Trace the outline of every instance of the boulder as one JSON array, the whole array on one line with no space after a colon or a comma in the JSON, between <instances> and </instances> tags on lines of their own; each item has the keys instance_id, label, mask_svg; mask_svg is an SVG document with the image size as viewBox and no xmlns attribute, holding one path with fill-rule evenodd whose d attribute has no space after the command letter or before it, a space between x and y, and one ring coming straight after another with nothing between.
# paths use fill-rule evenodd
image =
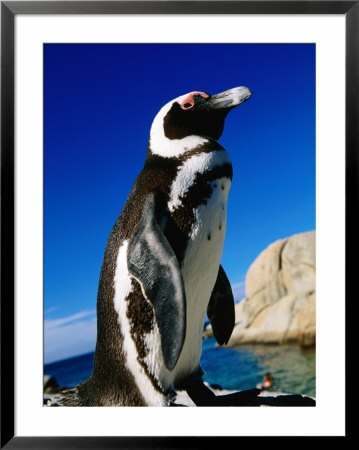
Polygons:
<instances>
[{"instance_id":1,"label":"boulder","mask_svg":"<svg viewBox=\"0 0 359 450\"><path fill-rule=\"evenodd\" d=\"M315 231L295 235L288 238L279 240L273 243L259 255L249 268L246 278L246 298L236 305L235 309L236 315L235 327L228 345L260 343L282 344L289 343L298 343L305 347L315 345L316 328L315 315L316 266L315 237ZM210 330L206 329L206 335L210 335Z\"/></svg>"},{"instance_id":2,"label":"boulder","mask_svg":"<svg viewBox=\"0 0 359 450\"><path fill-rule=\"evenodd\" d=\"M288 328L285 340L289 342L293 341L297 341L302 347L310 347L315 345L316 337L316 295L314 291L313 293L308 295L305 299L297 313L294 317Z\"/></svg>"},{"instance_id":3,"label":"boulder","mask_svg":"<svg viewBox=\"0 0 359 450\"><path fill-rule=\"evenodd\" d=\"M286 240L286 244L283 248L281 263L282 282L284 287L289 293L298 294L305 292L314 292L316 288L316 262L315 239L315 232L308 233L297 234Z\"/></svg>"},{"instance_id":4,"label":"boulder","mask_svg":"<svg viewBox=\"0 0 359 450\"><path fill-rule=\"evenodd\" d=\"M53 376L44 374L44 386L43 388L44 394L53 394L59 392L61 389L58 384L56 379Z\"/></svg>"}]
</instances>

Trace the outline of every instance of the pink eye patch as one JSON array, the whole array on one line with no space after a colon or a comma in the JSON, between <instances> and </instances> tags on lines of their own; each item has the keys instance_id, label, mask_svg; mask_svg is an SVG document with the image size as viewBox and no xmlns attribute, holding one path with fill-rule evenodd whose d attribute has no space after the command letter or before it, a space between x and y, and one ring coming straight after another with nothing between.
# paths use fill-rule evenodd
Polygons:
<instances>
[{"instance_id":1,"label":"pink eye patch","mask_svg":"<svg viewBox=\"0 0 359 450\"><path fill-rule=\"evenodd\" d=\"M195 104L194 96L200 96L204 98L208 98L209 96L209 95L203 92L198 92L196 91L191 93L182 101L181 106L181 108L185 110L191 109Z\"/></svg>"}]
</instances>

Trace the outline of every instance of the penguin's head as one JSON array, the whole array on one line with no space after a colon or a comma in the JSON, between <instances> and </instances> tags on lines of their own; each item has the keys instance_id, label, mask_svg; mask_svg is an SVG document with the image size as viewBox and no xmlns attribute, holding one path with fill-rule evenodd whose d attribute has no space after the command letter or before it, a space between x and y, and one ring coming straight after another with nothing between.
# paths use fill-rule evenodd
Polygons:
<instances>
[{"instance_id":1,"label":"penguin's head","mask_svg":"<svg viewBox=\"0 0 359 450\"><path fill-rule=\"evenodd\" d=\"M223 92L219 94L213 95L203 92L195 91L181 96L173 100L162 107L152 123L149 146L152 153L158 154L169 157L174 156L178 156L183 153L194 148L204 142L210 140L217 140L221 136L224 126L224 121L229 111L235 107L241 104L251 97L251 92L248 88L241 86Z\"/></svg>"}]
</instances>

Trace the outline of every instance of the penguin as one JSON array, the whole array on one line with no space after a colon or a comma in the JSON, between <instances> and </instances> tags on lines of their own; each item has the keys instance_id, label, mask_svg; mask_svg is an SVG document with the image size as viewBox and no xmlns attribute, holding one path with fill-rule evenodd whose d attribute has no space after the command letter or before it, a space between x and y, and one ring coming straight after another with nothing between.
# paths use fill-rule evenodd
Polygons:
<instances>
[{"instance_id":1,"label":"penguin","mask_svg":"<svg viewBox=\"0 0 359 450\"><path fill-rule=\"evenodd\" d=\"M216 340L221 346L229 341L234 325L234 301L230 283L220 262L222 254L226 228L227 200L232 178L232 165L228 153L218 142L223 130L225 118L230 111L250 98L252 94L248 88L241 86L213 95L198 90L176 98L161 108L151 126L145 163L134 184L124 207L109 236L102 264L97 296L97 338L92 375L89 379L64 395L60 404L88 406L173 406L177 390L185 390L197 406L241 405L247 399L260 393L258 388L229 395L216 396L202 381L203 371L200 365L203 328L206 314L210 320Z\"/></svg>"}]
</instances>

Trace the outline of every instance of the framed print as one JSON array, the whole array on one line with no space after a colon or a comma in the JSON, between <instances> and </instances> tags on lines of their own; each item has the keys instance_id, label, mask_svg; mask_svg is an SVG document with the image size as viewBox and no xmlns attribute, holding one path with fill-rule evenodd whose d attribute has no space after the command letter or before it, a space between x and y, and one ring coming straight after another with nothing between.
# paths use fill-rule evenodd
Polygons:
<instances>
[{"instance_id":1,"label":"framed print","mask_svg":"<svg viewBox=\"0 0 359 450\"><path fill-rule=\"evenodd\" d=\"M346 301L353 291L349 257L356 232L358 125L358 1L292 1L59 2L5 1L1 3L2 111L1 184L1 446L5 448L56 448L203 447L215 439L271 436L347 436L345 375ZM189 397L174 396L170 387L198 373L200 352L205 384L215 392L252 390L266 375L280 393L303 394L315 407L254 408L259 402L237 407L212 408L186 386ZM230 337L218 306L207 309L208 298L214 299L218 280L231 284L231 304L248 319L244 325L233 314ZM111 376L121 358L126 362L119 378L132 380L122 397L101 388L104 378ZM44 397L44 375L54 375L61 387L86 386L67 393L68 408L63 406L55 380L49 381L52 394ZM226 215L211 212L212 204L226 212L226 182L231 180L234 175L228 204L226 238L222 253ZM260 285L261 272L272 269L277 263L275 288ZM198 300L207 288L202 314L209 337L202 342L203 323L196 315ZM200 345L188 344L192 319L199 331ZM200 284L194 268L205 265L211 276ZM270 310L266 290L280 292L275 308ZM220 125L207 110L225 108ZM218 357L216 343L230 343L225 357ZM266 333L258 339L255 323L266 326ZM154 406L181 406L188 403L202 408L159 408ZM158 291L164 289L174 294L164 302ZM208 154L215 154L216 167L209 169ZM286 363L280 362L278 349L286 349ZM108 357L99 357L99 348L112 350ZM197 240L197 229L206 229L203 240ZM154 181L158 164L162 170L159 183ZM232 372L237 365L243 368L241 378ZM196 110L190 123L182 114ZM228 274L218 276L219 260ZM255 368L255 375L245 375L248 366ZM219 201L210 200L218 189ZM190 232L183 225L192 219ZM193 117L199 117L197 133ZM218 325L218 313L225 325Z\"/></svg>"}]
</instances>

